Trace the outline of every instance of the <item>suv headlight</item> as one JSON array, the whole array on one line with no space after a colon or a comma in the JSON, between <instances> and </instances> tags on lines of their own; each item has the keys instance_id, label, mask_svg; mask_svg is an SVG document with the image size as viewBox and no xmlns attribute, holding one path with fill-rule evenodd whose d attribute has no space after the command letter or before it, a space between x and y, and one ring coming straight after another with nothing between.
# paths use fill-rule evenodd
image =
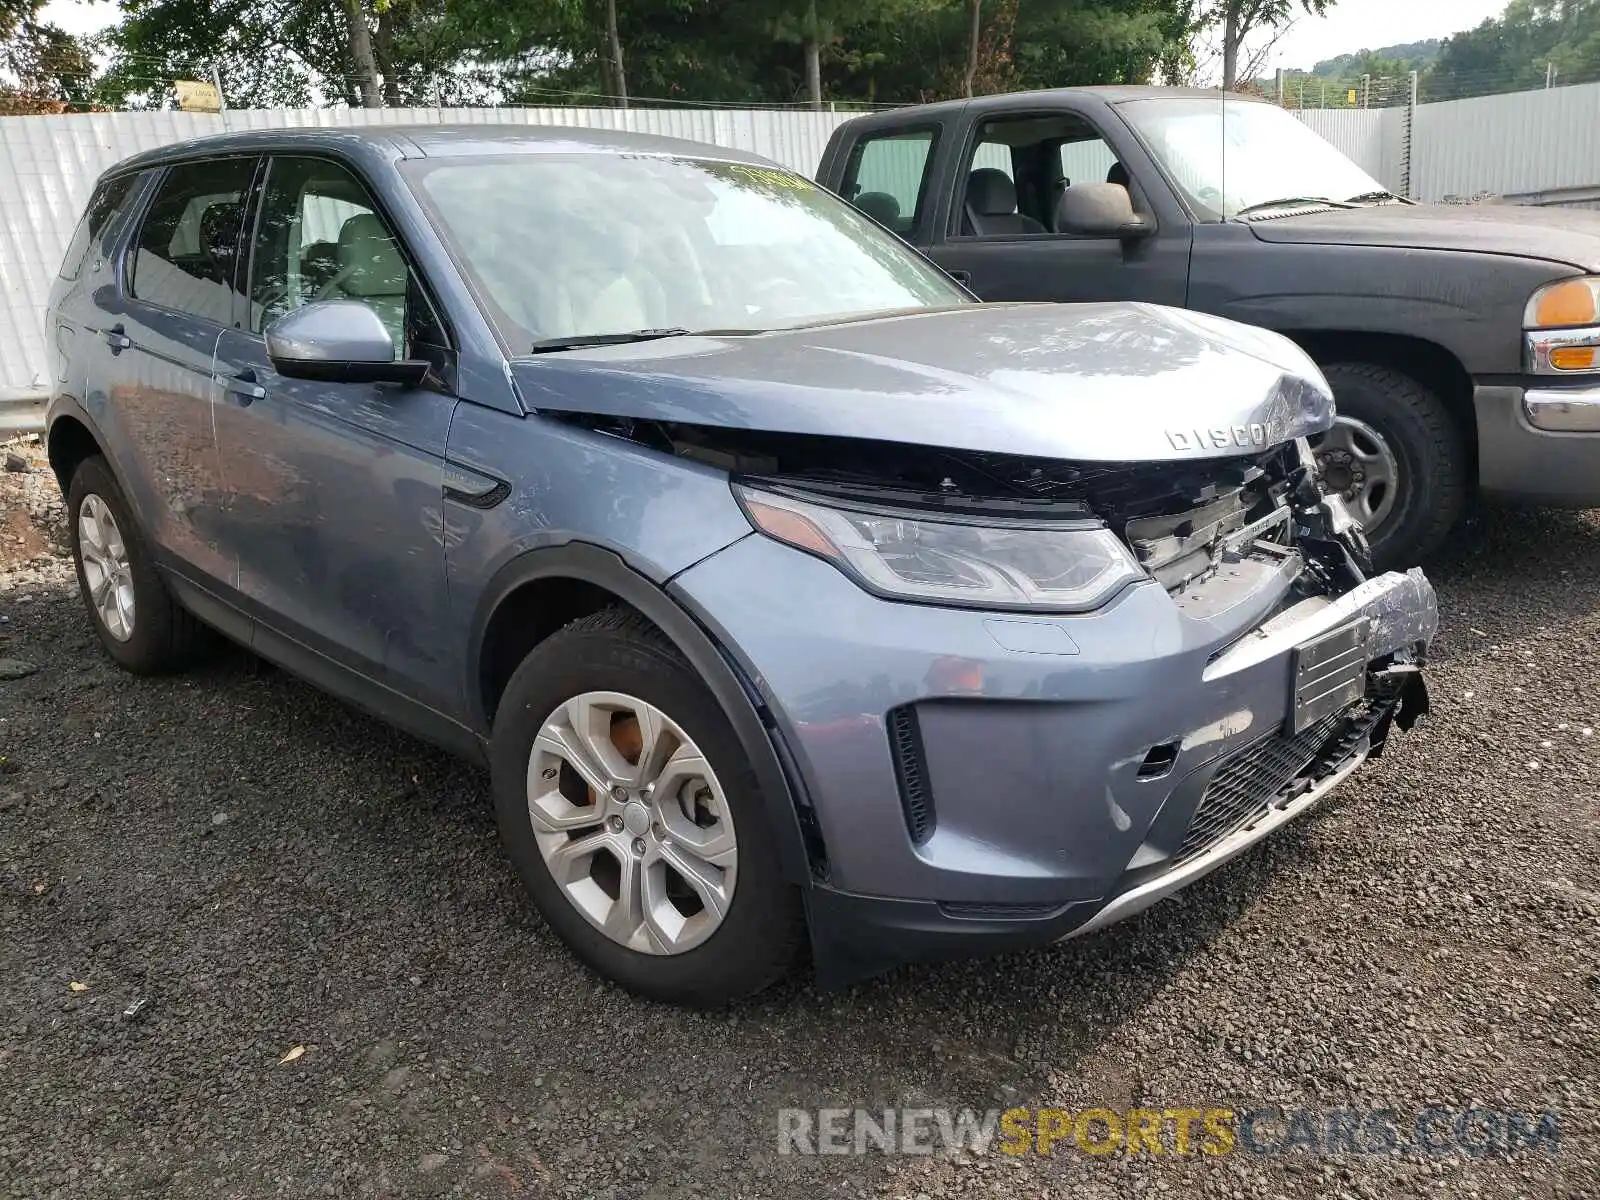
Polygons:
<instances>
[{"instance_id":1,"label":"suv headlight","mask_svg":"<svg viewBox=\"0 0 1600 1200\"><path fill-rule=\"evenodd\" d=\"M1538 376L1600 371L1600 277L1583 277L1563 280L1542 287L1529 299L1525 315L1527 369Z\"/></svg>"},{"instance_id":2,"label":"suv headlight","mask_svg":"<svg viewBox=\"0 0 1600 1200\"><path fill-rule=\"evenodd\" d=\"M1125 546L1106 527L1092 520L1042 522L1036 519L975 518L804 500L791 495L734 485L734 493L754 527L765 535L830 562L865 589L891 599L988 609L1081 612L1099 607L1132 582L1146 577Z\"/></svg>"}]
</instances>

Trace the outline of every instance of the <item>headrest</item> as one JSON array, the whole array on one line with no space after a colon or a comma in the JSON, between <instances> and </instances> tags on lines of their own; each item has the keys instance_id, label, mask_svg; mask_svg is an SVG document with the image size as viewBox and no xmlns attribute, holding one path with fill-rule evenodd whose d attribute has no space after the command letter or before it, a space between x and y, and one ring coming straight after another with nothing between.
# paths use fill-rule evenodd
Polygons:
<instances>
[{"instance_id":1,"label":"headrest","mask_svg":"<svg viewBox=\"0 0 1600 1200\"><path fill-rule=\"evenodd\" d=\"M892 194L881 192L866 192L857 196L854 201L855 207L881 224L888 226L897 221L902 213L897 199Z\"/></svg>"},{"instance_id":2,"label":"headrest","mask_svg":"<svg viewBox=\"0 0 1600 1200\"><path fill-rule=\"evenodd\" d=\"M373 214L360 214L348 218L341 227L338 245L338 258L343 277L338 285L348 294L354 296L389 296L403 294L405 290L405 264L397 246L379 218Z\"/></svg>"},{"instance_id":3,"label":"headrest","mask_svg":"<svg viewBox=\"0 0 1600 1200\"><path fill-rule=\"evenodd\" d=\"M199 228L200 243L203 251L212 257L221 260L232 259L238 250L242 212L242 205L237 202L220 202L207 207L201 217Z\"/></svg>"},{"instance_id":4,"label":"headrest","mask_svg":"<svg viewBox=\"0 0 1600 1200\"><path fill-rule=\"evenodd\" d=\"M967 198L974 211L981 216L1009 215L1017 211L1017 202L1015 185L1006 173L996 168L981 168L970 173L967 186Z\"/></svg>"}]
</instances>

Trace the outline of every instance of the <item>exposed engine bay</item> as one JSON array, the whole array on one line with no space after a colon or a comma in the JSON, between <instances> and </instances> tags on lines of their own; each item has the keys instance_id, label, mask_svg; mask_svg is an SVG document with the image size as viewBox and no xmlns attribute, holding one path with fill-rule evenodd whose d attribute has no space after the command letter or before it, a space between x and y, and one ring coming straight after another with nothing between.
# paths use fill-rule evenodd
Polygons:
<instances>
[{"instance_id":1,"label":"exposed engine bay","mask_svg":"<svg viewBox=\"0 0 1600 1200\"><path fill-rule=\"evenodd\" d=\"M1081 463L899 443L569 415L565 419L669 453L705 463L752 482L778 483L842 501L978 517L1099 520L1120 537L1149 574L1175 595L1213 576L1225 563L1247 557L1303 560L1296 588L1302 595L1341 593L1361 583L1372 570L1364 537L1338 504L1326 503L1315 479L1315 465L1302 441L1292 441L1249 456L1146 463Z\"/></svg>"}]
</instances>

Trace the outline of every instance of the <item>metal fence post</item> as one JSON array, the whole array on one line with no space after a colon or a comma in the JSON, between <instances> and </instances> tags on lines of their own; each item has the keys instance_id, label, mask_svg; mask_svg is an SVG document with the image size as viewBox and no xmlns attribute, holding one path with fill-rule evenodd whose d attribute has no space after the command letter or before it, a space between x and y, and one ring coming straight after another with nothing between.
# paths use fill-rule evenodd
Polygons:
<instances>
[{"instance_id":1,"label":"metal fence post","mask_svg":"<svg viewBox=\"0 0 1600 1200\"><path fill-rule=\"evenodd\" d=\"M1408 101L1405 113L1405 125L1402 143L1402 192L1407 199L1414 199L1413 186L1413 161L1415 142L1415 124L1419 94L1419 71L1410 72Z\"/></svg>"}]
</instances>

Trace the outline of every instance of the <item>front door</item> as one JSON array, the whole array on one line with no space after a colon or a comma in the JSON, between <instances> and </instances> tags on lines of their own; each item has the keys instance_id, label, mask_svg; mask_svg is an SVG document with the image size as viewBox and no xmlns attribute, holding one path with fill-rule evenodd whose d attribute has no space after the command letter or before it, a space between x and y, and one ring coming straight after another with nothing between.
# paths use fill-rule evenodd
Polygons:
<instances>
[{"instance_id":1,"label":"front door","mask_svg":"<svg viewBox=\"0 0 1600 1200\"><path fill-rule=\"evenodd\" d=\"M129 464L123 475L143 527L165 555L183 572L227 584L235 582L235 565L220 536L223 484L212 416L214 354L220 334L232 323L237 302L238 254L243 208L259 160L249 157L172 166L162 178L122 265L122 287L101 315L108 358L101 358L96 384L105 381L105 423Z\"/></svg>"},{"instance_id":2,"label":"front door","mask_svg":"<svg viewBox=\"0 0 1600 1200\"><path fill-rule=\"evenodd\" d=\"M1065 188L1086 183L1122 183L1148 218L1143 189L1086 116L1057 112L1039 116L1013 115L981 122L956 178L950 228L927 249L931 258L963 280L985 301L1142 301L1182 307L1186 299L1192 232L1187 223L1162 222L1152 235L1136 238L1084 236L1056 228L1056 207Z\"/></svg>"},{"instance_id":3,"label":"front door","mask_svg":"<svg viewBox=\"0 0 1600 1200\"><path fill-rule=\"evenodd\" d=\"M329 160L284 156L270 159L253 240L248 321L222 336L216 351L217 437L229 493L226 538L239 560L240 588L257 619L273 631L437 711L455 712L459 704L459 664L442 643L447 626L442 507L444 449L455 400L444 387L316 382L279 376L268 359L263 331L273 320L306 303L327 299L356 300L371 306L390 328L399 356L433 357L444 347L444 334L382 212L349 168Z\"/></svg>"}]
</instances>

